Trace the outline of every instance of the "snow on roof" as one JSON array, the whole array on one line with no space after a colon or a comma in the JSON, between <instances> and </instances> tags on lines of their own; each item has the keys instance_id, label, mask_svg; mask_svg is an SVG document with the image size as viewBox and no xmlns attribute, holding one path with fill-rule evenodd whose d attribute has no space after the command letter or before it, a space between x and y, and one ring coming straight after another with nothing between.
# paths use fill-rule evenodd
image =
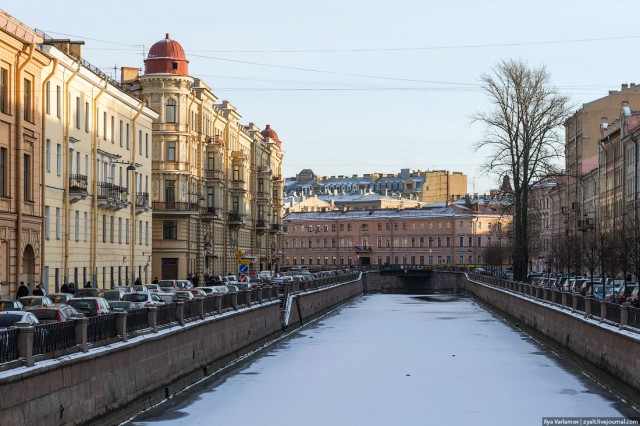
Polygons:
<instances>
[{"instance_id":1,"label":"snow on roof","mask_svg":"<svg viewBox=\"0 0 640 426\"><path fill-rule=\"evenodd\" d=\"M397 218L422 218L445 217L468 217L480 215L485 217L488 214L478 213L472 210L458 206L451 206L450 207L423 209L403 209L399 210L393 209L363 210L336 211L320 212L295 212L287 214L283 219L289 221L306 221L327 220L350 219L374 219Z\"/></svg>"}]
</instances>

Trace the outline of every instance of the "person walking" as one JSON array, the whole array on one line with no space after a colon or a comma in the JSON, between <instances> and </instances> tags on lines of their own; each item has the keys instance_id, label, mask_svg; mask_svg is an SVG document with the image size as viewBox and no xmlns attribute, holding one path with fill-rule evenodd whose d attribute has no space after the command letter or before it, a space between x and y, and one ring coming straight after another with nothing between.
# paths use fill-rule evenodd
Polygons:
<instances>
[{"instance_id":1,"label":"person walking","mask_svg":"<svg viewBox=\"0 0 640 426\"><path fill-rule=\"evenodd\" d=\"M44 296L44 292L43 291L40 287L40 285L36 285L36 286L32 293L35 296Z\"/></svg>"},{"instance_id":2,"label":"person walking","mask_svg":"<svg viewBox=\"0 0 640 426\"><path fill-rule=\"evenodd\" d=\"M137 277L134 284L136 286L141 286L142 284L140 277Z\"/></svg>"},{"instance_id":3,"label":"person walking","mask_svg":"<svg viewBox=\"0 0 640 426\"><path fill-rule=\"evenodd\" d=\"M16 298L18 299L29 295L29 289L25 285L23 281L21 281L19 286L17 292Z\"/></svg>"},{"instance_id":4,"label":"person walking","mask_svg":"<svg viewBox=\"0 0 640 426\"><path fill-rule=\"evenodd\" d=\"M65 283L60 287L60 291L63 293L69 293L69 286Z\"/></svg>"},{"instance_id":5,"label":"person walking","mask_svg":"<svg viewBox=\"0 0 640 426\"><path fill-rule=\"evenodd\" d=\"M84 287L85 288L92 288L91 282L89 281L88 280Z\"/></svg>"}]
</instances>

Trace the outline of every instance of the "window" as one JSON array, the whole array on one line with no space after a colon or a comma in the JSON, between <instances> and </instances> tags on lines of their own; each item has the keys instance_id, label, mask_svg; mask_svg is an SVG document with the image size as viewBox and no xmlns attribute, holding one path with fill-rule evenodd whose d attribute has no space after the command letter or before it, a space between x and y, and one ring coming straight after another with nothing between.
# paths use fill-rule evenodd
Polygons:
<instances>
[{"instance_id":1,"label":"window","mask_svg":"<svg viewBox=\"0 0 640 426\"><path fill-rule=\"evenodd\" d=\"M147 245L148 247L149 241L149 223L147 220L145 223L145 245Z\"/></svg>"},{"instance_id":2,"label":"window","mask_svg":"<svg viewBox=\"0 0 640 426\"><path fill-rule=\"evenodd\" d=\"M57 118L61 118L61 104L62 100L61 91L61 86L57 85L56 88L56 114Z\"/></svg>"},{"instance_id":3,"label":"window","mask_svg":"<svg viewBox=\"0 0 640 426\"><path fill-rule=\"evenodd\" d=\"M110 219L110 242L113 243L114 243L115 239L115 217L111 216Z\"/></svg>"},{"instance_id":4,"label":"window","mask_svg":"<svg viewBox=\"0 0 640 426\"><path fill-rule=\"evenodd\" d=\"M166 202L168 208L171 208L175 202L175 181L170 180L166 180L168 181L165 181L165 204Z\"/></svg>"},{"instance_id":5,"label":"window","mask_svg":"<svg viewBox=\"0 0 640 426\"><path fill-rule=\"evenodd\" d=\"M167 142L166 153L166 161L176 161L176 142Z\"/></svg>"},{"instance_id":6,"label":"window","mask_svg":"<svg viewBox=\"0 0 640 426\"><path fill-rule=\"evenodd\" d=\"M142 145L142 132L143 131L139 130L138 137L139 150L139 154L142 155L143 150Z\"/></svg>"},{"instance_id":7,"label":"window","mask_svg":"<svg viewBox=\"0 0 640 426\"><path fill-rule=\"evenodd\" d=\"M32 84L31 80L25 78L24 81L24 94L23 92L24 97L23 101L24 115L24 120L29 122L33 122L33 109L32 96L33 98Z\"/></svg>"},{"instance_id":8,"label":"window","mask_svg":"<svg viewBox=\"0 0 640 426\"><path fill-rule=\"evenodd\" d=\"M7 185L7 179L8 173L7 175L8 161L8 155L7 148L0 148L0 196L8 196Z\"/></svg>"},{"instance_id":9,"label":"window","mask_svg":"<svg viewBox=\"0 0 640 426\"><path fill-rule=\"evenodd\" d=\"M61 212L60 208L56 208L56 239L61 239Z\"/></svg>"},{"instance_id":10,"label":"window","mask_svg":"<svg viewBox=\"0 0 640 426\"><path fill-rule=\"evenodd\" d=\"M126 244L129 244L129 233L130 223L130 219L127 218L125 224L125 238Z\"/></svg>"},{"instance_id":11,"label":"window","mask_svg":"<svg viewBox=\"0 0 640 426\"><path fill-rule=\"evenodd\" d=\"M114 143L115 139L115 117L113 116L111 116L110 137L112 143Z\"/></svg>"},{"instance_id":12,"label":"window","mask_svg":"<svg viewBox=\"0 0 640 426\"><path fill-rule=\"evenodd\" d=\"M9 113L9 73L8 69L0 68L0 112L7 114Z\"/></svg>"},{"instance_id":13,"label":"window","mask_svg":"<svg viewBox=\"0 0 640 426\"><path fill-rule=\"evenodd\" d=\"M176 240L177 238L177 221L175 220L164 220L163 223L163 239L167 239Z\"/></svg>"},{"instance_id":14,"label":"window","mask_svg":"<svg viewBox=\"0 0 640 426\"><path fill-rule=\"evenodd\" d=\"M106 140L107 140L107 113L105 110L103 113L103 139Z\"/></svg>"},{"instance_id":15,"label":"window","mask_svg":"<svg viewBox=\"0 0 640 426\"><path fill-rule=\"evenodd\" d=\"M77 129L80 129L80 122L81 108L80 97L76 97L76 103L75 120L75 124Z\"/></svg>"},{"instance_id":16,"label":"window","mask_svg":"<svg viewBox=\"0 0 640 426\"><path fill-rule=\"evenodd\" d=\"M464 245L464 237L459 237L459 247L463 247Z\"/></svg>"},{"instance_id":17,"label":"window","mask_svg":"<svg viewBox=\"0 0 640 426\"><path fill-rule=\"evenodd\" d=\"M103 215L102 232L102 238L103 242L106 242L107 238L107 228L106 215Z\"/></svg>"},{"instance_id":18,"label":"window","mask_svg":"<svg viewBox=\"0 0 640 426\"><path fill-rule=\"evenodd\" d=\"M123 145L123 141L124 137L123 132L124 134L124 124L122 120L120 120L119 125L119 139L120 147L124 146Z\"/></svg>"},{"instance_id":19,"label":"window","mask_svg":"<svg viewBox=\"0 0 640 426\"><path fill-rule=\"evenodd\" d=\"M149 158L149 134L147 133L145 133L145 154L146 158Z\"/></svg>"},{"instance_id":20,"label":"window","mask_svg":"<svg viewBox=\"0 0 640 426\"><path fill-rule=\"evenodd\" d=\"M24 173L23 179L24 189L24 200L28 201L32 201L32 179L31 175L32 171L31 166L31 156L26 154L24 156L23 174Z\"/></svg>"},{"instance_id":21,"label":"window","mask_svg":"<svg viewBox=\"0 0 640 426\"><path fill-rule=\"evenodd\" d=\"M50 236L50 208L49 206L45 206L45 224L44 235L46 240L48 240Z\"/></svg>"},{"instance_id":22,"label":"window","mask_svg":"<svg viewBox=\"0 0 640 426\"><path fill-rule=\"evenodd\" d=\"M84 212L84 240L85 242L88 241L88 213L86 212Z\"/></svg>"},{"instance_id":23,"label":"window","mask_svg":"<svg viewBox=\"0 0 640 426\"><path fill-rule=\"evenodd\" d=\"M80 221L80 212L76 210L75 213L75 241L79 241L79 237Z\"/></svg>"},{"instance_id":24,"label":"window","mask_svg":"<svg viewBox=\"0 0 640 426\"><path fill-rule=\"evenodd\" d=\"M239 181L240 179L240 170L239 165L235 164L233 166L233 173L232 180Z\"/></svg>"},{"instance_id":25,"label":"window","mask_svg":"<svg viewBox=\"0 0 640 426\"><path fill-rule=\"evenodd\" d=\"M176 123L176 103L174 99L169 99L166 104L165 122L169 123Z\"/></svg>"},{"instance_id":26,"label":"window","mask_svg":"<svg viewBox=\"0 0 640 426\"><path fill-rule=\"evenodd\" d=\"M90 110L88 101L85 104L85 132L89 132L89 110Z\"/></svg>"},{"instance_id":27,"label":"window","mask_svg":"<svg viewBox=\"0 0 640 426\"><path fill-rule=\"evenodd\" d=\"M51 104L50 106L51 101L50 94L51 87L51 83L49 80L46 84L45 91L45 111L47 115L50 115L51 111Z\"/></svg>"},{"instance_id":28,"label":"window","mask_svg":"<svg viewBox=\"0 0 640 426\"><path fill-rule=\"evenodd\" d=\"M122 244L122 218L118 218L118 244Z\"/></svg>"}]
</instances>

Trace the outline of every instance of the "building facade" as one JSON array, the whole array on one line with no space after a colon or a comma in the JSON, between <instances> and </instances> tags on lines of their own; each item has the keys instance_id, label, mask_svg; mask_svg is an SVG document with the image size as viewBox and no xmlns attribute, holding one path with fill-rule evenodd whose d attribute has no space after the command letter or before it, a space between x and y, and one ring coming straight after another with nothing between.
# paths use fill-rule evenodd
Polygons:
<instances>
[{"instance_id":1,"label":"building facade","mask_svg":"<svg viewBox=\"0 0 640 426\"><path fill-rule=\"evenodd\" d=\"M483 264L484 249L488 246L499 244L492 230L503 226L505 219L499 212L499 206L477 204L471 208L460 206L420 209L300 213L290 213L284 217L285 236L283 241L284 267L306 265L309 269L340 268L351 266L366 266L377 267L388 265L465 267Z\"/></svg>"},{"instance_id":2,"label":"building facade","mask_svg":"<svg viewBox=\"0 0 640 426\"><path fill-rule=\"evenodd\" d=\"M82 59L81 52L82 43L53 39L46 37L41 50L52 58L52 63L44 69L42 86L44 119L42 130L44 137L43 151L44 205L43 283L49 291L58 291L62 284L74 283L80 286L89 281L94 287L109 288L118 285L130 285L139 277L144 282L150 282L152 222L149 193L151 174L151 143L152 121L158 116L142 102L124 92L119 84Z\"/></svg>"},{"instance_id":3,"label":"building facade","mask_svg":"<svg viewBox=\"0 0 640 426\"><path fill-rule=\"evenodd\" d=\"M253 269L275 268L279 261L279 236L281 232L283 189L281 170L282 157L281 142L275 131L268 126L262 131L252 123L246 126L240 123L241 117L236 108L228 101L220 102L211 89L200 79L190 76L183 48L167 34L165 38L152 46L145 62L145 73L137 76L137 69L123 68L123 83L129 85L131 92L160 114L153 124L152 156L153 244L152 264L155 275L163 279L184 278L189 274L201 276L237 272L238 257L249 261Z\"/></svg>"},{"instance_id":4,"label":"building facade","mask_svg":"<svg viewBox=\"0 0 640 426\"><path fill-rule=\"evenodd\" d=\"M19 282L23 281L33 289L35 284L41 281L41 268L43 261L41 250L42 238L41 230L43 213L42 202L41 148L42 144L42 71L51 61L39 48L42 36L4 12L0 12L0 292L3 297L14 296Z\"/></svg>"}]
</instances>

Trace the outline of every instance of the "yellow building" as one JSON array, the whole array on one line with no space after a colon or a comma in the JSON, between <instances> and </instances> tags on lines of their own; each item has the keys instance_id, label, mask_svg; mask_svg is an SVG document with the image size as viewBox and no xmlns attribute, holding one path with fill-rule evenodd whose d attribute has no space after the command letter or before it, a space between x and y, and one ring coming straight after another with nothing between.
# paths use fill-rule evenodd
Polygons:
<instances>
[{"instance_id":1,"label":"yellow building","mask_svg":"<svg viewBox=\"0 0 640 426\"><path fill-rule=\"evenodd\" d=\"M42 140L41 136L42 116L41 77L43 69L51 60L39 50L38 45L42 40L42 36L4 12L0 11L0 238L0 295L15 297L17 286L21 280L30 285L31 291L41 279L40 270L42 263L41 247L42 207L41 183L43 178L40 173Z\"/></svg>"},{"instance_id":2,"label":"yellow building","mask_svg":"<svg viewBox=\"0 0 640 426\"><path fill-rule=\"evenodd\" d=\"M43 281L50 291L58 290L63 283L74 283L80 287L89 280L94 287L110 288L116 285L132 284L139 276L144 283L152 281L150 267L152 223L149 193L151 174L151 143L152 121L158 116L142 102L124 92L118 83L81 58L82 42L45 38L41 49L54 60L43 71L42 91L45 117L41 131L44 136L42 173L44 177L44 251Z\"/></svg>"},{"instance_id":3,"label":"yellow building","mask_svg":"<svg viewBox=\"0 0 640 426\"><path fill-rule=\"evenodd\" d=\"M190 76L183 48L167 34L166 38L153 45L145 62L145 73L139 76L135 68L123 68L123 81L130 86L133 94L143 100L160 115L153 125L152 182L153 217L153 274L163 279L184 278L191 274L200 276L237 273L237 253L249 260L253 269L277 268L279 240L281 232L282 179L281 174L282 152L279 137L269 126L262 131L252 123L247 126L240 124L241 117L234 106L226 100L219 103L213 91L200 79Z\"/></svg>"}]
</instances>

